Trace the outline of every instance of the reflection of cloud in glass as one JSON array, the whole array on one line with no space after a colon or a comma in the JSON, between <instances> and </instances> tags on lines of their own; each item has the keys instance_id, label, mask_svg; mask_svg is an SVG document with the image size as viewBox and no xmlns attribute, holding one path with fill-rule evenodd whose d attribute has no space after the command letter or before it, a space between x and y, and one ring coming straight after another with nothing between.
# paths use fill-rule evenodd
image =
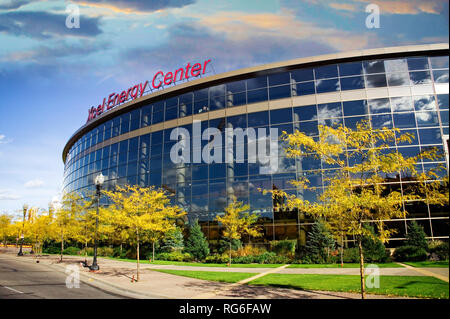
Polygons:
<instances>
[{"instance_id":1,"label":"reflection of cloud in glass","mask_svg":"<svg viewBox=\"0 0 450 319\"><path fill-rule=\"evenodd\" d=\"M385 60L385 63L384 61L386 72L407 72L408 70L406 59L396 59L394 60Z\"/></svg>"},{"instance_id":2,"label":"reflection of cloud in glass","mask_svg":"<svg viewBox=\"0 0 450 319\"><path fill-rule=\"evenodd\" d=\"M390 86L402 86L409 85L410 81L409 82L409 77L408 73L395 73L393 74L387 74L389 87Z\"/></svg>"},{"instance_id":3,"label":"reflection of cloud in glass","mask_svg":"<svg viewBox=\"0 0 450 319\"><path fill-rule=\"evenodd\" d=\"M416 113L416 117L419 123L420 122L425 123L429 123L431 124L435 122L433 118L434 113L432 112L418 112Z\"/></svg>"},{"instance_id":4,"label":"reflection of cloud in glass","mask_svg":"<svg viewBox=\"0 0 450 319\"><path fill-rule=\"evenodd\" d=\"M392 98L391 101L392 109L394 112L397 111L403 111L412 110L412 105L411 98L409 97L399 97L397 98Z\"/></svg>"},{"instance_id":5,"label":"reflection of cloud in glass","mask_svg":"<svg viewBox=\"0 0 450 319\"><path fill-rule=\"evenodd\" d=\"M369 100L368 102L370 109L372 113L379 113L390 112L389 99L376 99L372 100Z\"/></svg>"},{"instance_id":6,"label":"reflection of cloud in glass","mask_svg":"<svg viewBox=\"0 0 450 319\"><path fill-rule=\"evenodd\" d=\"M340 104L335 105L333 104L329 105L329 104L325 105L319 105L318 112L318 118L324 119L325 118L332 118L339 117L342 115L341 108ZM316 117L312 118L315 119L315 118Z\"/></svg>"},{"instance_id":7,"label":"reflection of cloud in glass","mask_svg":"<svg viewBox=\"0 0 450 319\"><path fill-rule=\"evenodd\" d=\"M415 101L414 104L416 110L435 110L436 108L435 101L433 97L431 96L423 96L419 97L415 97Z\"/></svg>"},{"instance_id":8,"label":"reflection of cloud in glass","mask_svg":"<svg viewBox=\"0 0 450 319\"><path fill-rule=\"evenodd\" d=\"M436 72L435 70L434 75L436 84L437 83L448 83L449 81L449 72L447 71L442 71Z\"/></svg>"}]
</instances>

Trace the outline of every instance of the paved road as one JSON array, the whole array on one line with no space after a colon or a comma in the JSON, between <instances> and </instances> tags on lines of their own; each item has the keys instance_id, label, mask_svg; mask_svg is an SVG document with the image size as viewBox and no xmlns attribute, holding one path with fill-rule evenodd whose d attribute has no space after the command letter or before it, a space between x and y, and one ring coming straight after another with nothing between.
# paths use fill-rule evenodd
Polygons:
<instances>
[{"instance_id":1,"label":"paved road","mask_svg":"<svg viewBox=\"0 0 450 319\"><path fill-rule=\"evenodd\" d=\"M87 284L80 281L80 288L66 288L66 274L55 270L48 267L48 265L25 262L20 260L20 258L7 258L0 256L0 299L83 299L87 298L104 299L111 299L123 298L125 297L108 292Z\"/></svg>"}]
</instances>

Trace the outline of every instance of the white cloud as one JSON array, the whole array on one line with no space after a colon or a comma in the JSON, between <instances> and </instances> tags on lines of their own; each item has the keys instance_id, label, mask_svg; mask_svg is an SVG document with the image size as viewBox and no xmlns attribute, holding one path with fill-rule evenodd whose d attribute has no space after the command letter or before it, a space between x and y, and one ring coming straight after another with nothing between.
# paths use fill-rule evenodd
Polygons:
<instances>
[{"instance_id":1,"label":"white cloud","mask_svg":"<svg viewBox=\"0 0 450 319\"><path fill-rule=\"evenodd\" d=\"M0 191L0 200L16 200L20 198L20 196L15 194L11 194L10 192L12 191L4 189L3 189L1 190Z\"/></svg>"},{"instance_id":2,"label":"white cloud","mask_svg":"<svg viewBox=\"0 0 450 319\"><path fill-rule=\"evenodd\" d=\"M6 136L2 134L0 134L0 144L6 144L11 142L11 140L10 139L6 139Z\"/></svg>"},{"instance_id":3,"label":"white cloud","mask_svg":"<svg viewBox=\"0 0 450 319\"><path fill-rule=\"evenodd\" d=\"M26 182L24 186L27 188L39 188L43 186L44 184L43 180L35 179L33 180L29 180L31 181Z\"/></svg>"}]
</instances>

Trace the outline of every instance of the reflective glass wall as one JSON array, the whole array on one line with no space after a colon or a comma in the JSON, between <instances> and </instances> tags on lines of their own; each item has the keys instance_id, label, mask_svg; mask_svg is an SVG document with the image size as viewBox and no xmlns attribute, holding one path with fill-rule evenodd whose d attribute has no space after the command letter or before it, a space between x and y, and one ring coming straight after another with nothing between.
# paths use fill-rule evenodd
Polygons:
<instances>
[{"instance_id":1,"label":"reflective glass wall","mask_svg":"<svg viewBox=\"0 0 450 319\"><path fill-rule=\"evenodd\" d=\"M256 240L263 243L273 239L300 238L308 231L312 221L298 212L274 211L272 199L269 195L262 195L257 188L277 188L296 194L298 192L288 181L305 174L314 186L325 187L323 177L334 172L335 168L316 160L296 160L286 158L280 145L278 157L279 169L271 174L260 174L261 163L252 163L245 152L245 162L224 163L222 151L222 163L174 164L170 158L170 149L177 141L169 140L172 128L134 137L112 144L109 139L158 123L210 111L261 102L285 99L286 107L202 121L201 128L214 127L223 132L226 127L239 128L264 128L268 134L270 128L277 128L279 133L299 130L311 136L318 136L318 125L344 125L353 129L362 118L371 121L374 128L395 127L414 135L412 144L390 145L406 155L414 155L430 146L439 147L444 155L436 162L417 162L418 170L426 170L440 164L448 165L449 99L448 95L449 57L414 57L354 62L299 69L220 84L158 101L118 116L100 125L80 138L69 150L65 165L64 190L68 192L94 190L94 177L101 172L108 178L104 187L111 189L118 185L133 184L159 186L173 194L173 201L187 210L189 220L199 219L208 238L213 241L219 238L218 224L214 221L216 214L223 212L227 199L231 195L250 205L251 211L260 215L259 223L264 226L265 236ZM431 238L448 238L448 207L435 207L419 202L410 202L404 204L410 218L417 219ZM396 93L374 98L349 98L328 103L290 106L295 97L337 92L351 96L352 92L370 91L377 88L386 88ZM402 190L412 179L398 174L385 179L392 189ZM390 223L400 231L395 238L402 239L405 233L405 220ZM296 195L313 201L317 195L309 190ZM191 155L200 151L209 141L203 140L200 149L191 149ZM194 140L191 123L183 126ZM105 147L99 149L95 146L102 141ZM249 139L245 139L243 147L247 149ZM321 174L314 173L317 168L323 169Z\"/></svg>"}]
</instances>

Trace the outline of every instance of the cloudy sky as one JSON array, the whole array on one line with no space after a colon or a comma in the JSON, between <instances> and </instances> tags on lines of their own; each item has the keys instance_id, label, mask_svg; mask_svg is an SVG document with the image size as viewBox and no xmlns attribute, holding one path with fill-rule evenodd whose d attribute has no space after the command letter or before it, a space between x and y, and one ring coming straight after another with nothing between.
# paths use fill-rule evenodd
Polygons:
<instances>
[{"instance_id":1,"label":"cloudy sky","mask_svg":"<svg viewBox=\"0 0 450 319\"><path fill-rule=\"evenodd\" d=\"M373 48L385 46L448 42L448 0L348 0L342 1L306 0L110 0L55 1L51 0L0 0L0 212L17 213L24 203L44 208L60 192L63 173L62 150L69 137L86 121L88 108L98 103L110 93L150 79L157 70L171 70L188 62L202 61L207 58L212 59L215 72L219 73L244 67L301 57L357 49ZM364 9L371 3L380 6L380 29L368 29L365 25L367 14ZM79 6L80 28L66 28L67 8L70 4Z\"/></svg>"}]
</instances>

